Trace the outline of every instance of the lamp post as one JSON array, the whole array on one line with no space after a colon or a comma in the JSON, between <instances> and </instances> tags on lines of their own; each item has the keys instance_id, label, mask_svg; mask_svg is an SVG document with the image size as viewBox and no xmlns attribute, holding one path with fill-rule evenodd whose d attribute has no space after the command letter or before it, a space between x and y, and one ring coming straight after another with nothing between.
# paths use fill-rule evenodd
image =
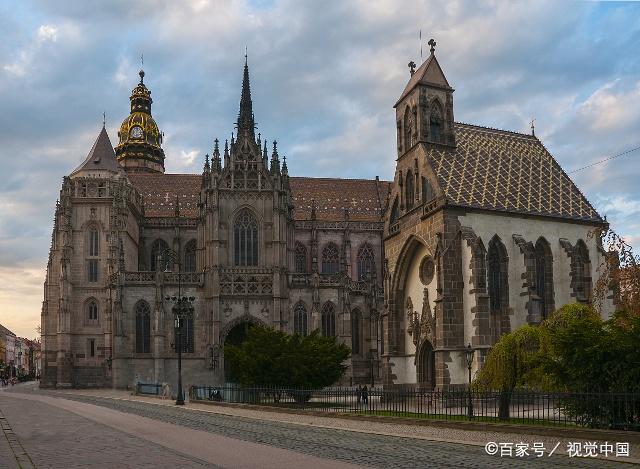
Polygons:
<instances>
[{"instance_id":1,"label":"lamp post","mask_svg":"<svg viewBox=\"0 0 640 469\"><path fill-rule=\"evenodd\" d=\"M192 297L181 296L181 274L180 269L181 265L179 257L175 251L168 249L162 252L167 254L178 267L178 296L166 296L165 299L175 303L172 309L174 316L174 327L176 338L176 344L178 351L178 390L175 405L185 405L182 389L182 378L181 374L182 368L182 335L185 321L193 317L194 309L191 303L196 299ZM170 271L167 263L165 272L169 273Z\"/></svg>"},{"instance_id":2,"label":"lamp post","mask_svg":"<svg viewBox=\"0 0 640 469\"><path fill-rule=\"evenodd\" d=\"M468 415L469 419L473 419L473 407L471 389L471 370L473 362L474 350L469 342L465 350L465 357L468 369Z\"/></svg>"}]
</instances>

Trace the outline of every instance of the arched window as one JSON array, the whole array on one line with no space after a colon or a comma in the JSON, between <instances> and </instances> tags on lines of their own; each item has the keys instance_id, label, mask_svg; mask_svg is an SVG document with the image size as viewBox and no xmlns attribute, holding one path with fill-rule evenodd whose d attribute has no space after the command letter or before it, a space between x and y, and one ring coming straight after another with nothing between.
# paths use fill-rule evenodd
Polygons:
<instances>
[{"instance_id":1,"label":"arched window","mask_svg":"<svg viewBox=\"0 0 640 469\"><path fill-rule=\"evenodd\" d=\"M295 272L302 273L307 273L307 250L305 246L300 242L296 242L295 245L294 255L295 257Z\"/></svg>"},{"instance_id":2,"label":"arched window","mask_svg":"<svg viewBox=\"0 0 640 469\"><path fill-rule=\"evenodd\" d=\"M141 300L135 305L136 328L136 353L150 353L150 308L147 302Z\"/></svg>"},{"instance_id":3,"label":"arched window","mask_svg":"<svg viewBox=\"0 0 640 469\"><path fill-rule=\"evenodd\" d=\"M404 118L404 152L408 151L413 145L413 114L408 106L405 111Z\"/></svg>"},{"instance_id":4,"label":"arched window","mask_svg":"<svg viewBox=\"0 0 640 469\"><path fill-rule=\"evenodd\" d=\"M322 273L334 274L339 272L339 254L337 246L333 243L328 243L325 247L322 252Z\"/></svg>"},{"instance_id":5,"label":"arched window","mask_svg":"<svg viewBox=\"0 0 640 469\"><path fill-rule=\"evenodd\" d=\"M414 186L413 175L411 170L407 171L405 183L406 205L407 210L413 208L415 195L414 192Z\"/></svg>"},{"instance_id":6,"label":"arched window","mask_svg":"<svg viewBox=\"0 0 640 469\"><path fill-rule=\"evenodd\" d=\"M432 107L430 117L430 138L432 142L441 142L442 136L442 110L439 103L436 101L434 101Z\"/></svg>"},{"instance_id":7,"label":"arched window","mask_svg":"<svg viewBox=\"0 0 640 469\"><path fill-rule=\"evenodd\" d=\"M354 309L351 314L351 328L352 350L352 355L358 355L362 353L361 346L362 315L358 309Z\"/></svg>"},{"instance_id":8,"label":"arched window","mask_svg":"<svg viewBox=\"0 0 640 469\"><path fill-rule=\"evenodd\" d=\"M392 206L390 217L390 224L392 225L398 221L399 217L399 206L398 197L396 197Z\"/></svg>"},{"instance_id":9,"label":"arched window","mask_svg":"<svg viewBox=\"0 0 640 469\"><path fill-rule=\"evenodd\" d=\"M297 334L305 336L307 335L307 312L303 302L298 302L294 308L294 334Z\"/></svg>"},{"instance_id":10,"label":"arched window","mask_svg":"<svg viewBox=\"0 0 640 469\"><path fill-rule=\"evenodd\" d=\"M478 242L475 247L474 252L474 272L473 272L475 279L475 289L479 292L485 292L486 290L487 277L486 256L486 252L484 246L481 242Z\"/></svg>"},{"instance_id":11,"label":"arched window","mask_svg":"<svg viewBox=\"0 0 640 469\"><path fill-rule=\"evenodd\" d=\"M236 266L258 266L258 224L252 213L247 209L242 209L236 218L234 225L234 262Z\"/></svg>"},{"instance_id":12,"label":"arched window","mask_svg":"<svg viewBox=\"0 0 640 469\"><path fill-rule=\"evenodd\" d=\"M99 235L98 230L94 228L90 228L88 235L88 256L93 257L99 256Z\"/></svg>"},{"instance_id":13,"label":"arched window","mask_svg":"<svg viewBox=\"0 0 640 469\"><path fill-rule=\"evenodd\" d=\"M422 201L424 202L428 202L434 199L435 197L435 193L432 186L429 181L426 177L422 177Z\"/></svg>"},{"instance_id":14,"label":"arched window","mask_svg":"<svg viewBox=\"0 0 640 469\"><path fill-rule=\"evenodd\" d=\"M490 242L487 252L488 284L490 302L491 326L492 338L494 342L500 337L502 330L502 317L508 307L508 257L504 246L498 236L494 236Z\"/></svg>"},{"instance_id":15,"label":"arched window","mask_svg":"<svg viewBox=\"0 0 640 469\"><path fill-rule=\"evenodd\" d=\"M87 265L87 280L92 283L98 281L99 261L99 232L96 227L91 226L88 230L86 239L87 243L86 247Z\"/></svg>"},{"instance_id":16,"label":"arched window","mask_svg":"<svg viewBox=\"0 0 640 469\"><path fill-rule=\"evenodd\" d=\"M587 303L591 301L591 281L589 253L586 245L583 240L579 240L574 248L573 261L574 266L572 284L577 301L583 303Z\"/></svg>"},{"instance_id":17,"label":"arched window","mask_svg":"<svg viewBox=\"0 0 640 469\"><path fill-rule=\"evenodd\" d=\"M551 249L549 243L542 237L537 240L535 247L535 290L540 302L541 319L546 319L553 310L554 306L553 295L553 261Z\"/></svg>"},{"instance_id":18,"label":"arched window","mask_svg":"<svg viewBox=\"0 0 640 469\"><path fill-rule=\"evenodd\" d=\"M168 245L164 240L160 239L156 239L153 243L151 248L150 259L150 271L156 271L161 270L163 271L170 267L170 260L169 249ZM158 257L160 257L160 264L158 264Z\"/></svg>"},{"instance_id":19,"label":"arched window","mask_svg":"<svg viewBox=\"0 0 640 469\"><path fill-rule=\"evenodd\" d=\"M322 335L327 337L336 335L335 322L335 308L332 302L326 302L323 307L321 315L322 327Z\"/></svg>"},{"instance_id":20,"label":"arched window","mask_svg":"<svg viewBox=\"0 0 640 469\"><path fill-rule=\"evenodd\" d=\"M86 304L85 311L86 309L86 321L90 323L97 323L99 318L98 313L98 302L94 299L90 299Z\"/></svg>"},{"instance_id":21,"label":"arched window","mask_svg":"<svg viewBox=\"0 0 640 469\"><path fill-rule=\"evenodd\" d=\"M185 247L184 262L184 272L196 272L196 251L197 245L196 240L192 239L187 243Z\"/></svg>"},{"instance_id":22,"label":"arched window","mask_svg":"<svg viewBox=\"0 0 640 469\"><path fill-rule=\"evenodd\" d=\"M375 271L375 257L373 249L367 242L359 248L357 258L358 280L366 280L368 275L373 275Z\"/></svg>"}]
</instances>

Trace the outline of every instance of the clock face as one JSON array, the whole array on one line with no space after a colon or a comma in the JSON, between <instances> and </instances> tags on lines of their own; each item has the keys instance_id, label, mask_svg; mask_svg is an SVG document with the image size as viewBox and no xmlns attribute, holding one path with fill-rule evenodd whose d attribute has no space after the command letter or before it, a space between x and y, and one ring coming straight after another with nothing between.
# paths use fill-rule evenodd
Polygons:
<instances>
[{"instance_id":1,"label":"clock face","mask_svg":"<svg viewBox=\"0 0 640 469\"><path fill-rule=\"evenodd\" d=\"M133 126L130 132L131 137L134 138L142 138L143 134L142 128L138 126Z\"/></svg>"}]
</instances>

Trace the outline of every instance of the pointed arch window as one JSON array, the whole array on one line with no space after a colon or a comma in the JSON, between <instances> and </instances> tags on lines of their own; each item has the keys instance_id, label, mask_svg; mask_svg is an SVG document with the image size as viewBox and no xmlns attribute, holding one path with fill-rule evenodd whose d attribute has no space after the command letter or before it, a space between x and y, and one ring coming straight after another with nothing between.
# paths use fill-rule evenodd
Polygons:
<instances>
[{"instance_id":1,"label":"pointed arch window","mask_svg":"<svg viewBox=\"0 0 640 469\"><path fill-rule=\"evenodd\" d=\"M434 199L435 197L435 191L434 191L432 186L428 179L426 177L422 177L422 202L428 202Z\"/></svg>"},{"instance_id":2,"label":"pointed arch window","mask_svg":"<svg viewBox=\"0 0 640 469\"><path fill-rule=\"evenodd\" d=\"M373 249L367 242L359 248L357 257L358 281L366 280L369 275L373 275L375 271L375 257Z\"/></svg>"},{"instance_id":3,"label":"pointed arch window","mask_svg":"<svg viewBox=\"0 0 640 469\"><path fill-rule=\"evenodd\" d=\"M407 210L413 208L414 204L414 196L415 198L414 187L413 174L411 170L407 171L405 183L406 205Z\"/></svg>"},{"instance_id":4,"label":"pointed arch window","mask_svg":"<svg viewBox=\"0 0 640 469\"><path fill-rule=\"evenodd\" d=\"M325 247L322 252L322 273L334 274L339 272L339 254L337 246L333 243L328 243Z\"/></svg>"},{"instance_id":5,"label":"pointed arch window","mask_svg":"<svg viewBox=\"0 0 640 469\"><path fill-rule=\"evenodd\" d=\"M323 305L321 316L322 330L322 335L326 337L333 337L336 335L335 322L335 308L332 302L328 302Z\"/></svg>"},{"instance_id":6,"label":"pointed arch window","mask_svg":"<svg viewBox=\"0 0 640 469\"><path fill-rule=\"evenodd\" d=\"M258 224L253 214L247 209L242 209L236 218L234 225L234 264L237 266L258 266Z\"/></svg>"},{"instance_id":7,"label":"pointed arch window","mask_svg":"<svg viewBox=\"0 0 640 469\"><path fill-rule=\"evenodd\" d=\"M540 306L541 319L545 320L553 310L554 306L553 295L553 259L551 249L549 243L542 237L537 240L535 247L535 290L540 302Z\"/></svg>"},{"instance_id":8,"label":"pointed arch window","mask_svg":"<svg viewBox=\"0 0 640 469\"><path fill-rule=\"evenodd\" d=\"M503 318L507 311L508 305L508 258L506 249L499 237L495 236L490 242L487 252L487 275L489 296L491 337L493 342L497 341L503 332Z\"/></svg>"},{"instance_id":9,"label":"pointed arch window","mask_svg":"<svg viewBox=\"0 0 640 469\"><path fill-rule=\"evenodd\" d=\"M99 231L94 225L88 228L86 236L87 245L86 246L86 254L87 258L86 263L87 281L93 283L98 281L99 263Z\"/></svg>"},{"instance_id":10,"label":"pointed arch window","mask_svg":"<svg viewBox=\"0 0 640 469\"><path fill-rule=\"evenodd\" d=\"M305 246L300 242L296 242L294 251L295 263L295 272L300 273L307 273L307 250Z\"/></svg>"},{"instance_id":11,"label":"pointed arch window","mask_svg":"<svg viewBox=\"0 0 640 469\"><path fill-rule=\"evenodd\" d=\"M135 305L136 329L136 353L150 353L150 308L148 303L142 300Z\"/></svg>"},{"instance_id":12,"label":"pointed arch window","mask_svg":"<svg viewBox=\"0 0 640 469\"><path fill-rule=\"evenodd\" d=\"M356 309L351 312L351 329L352 355L359 355L362 353L361 346L362 316L360 310Z\"/></svg>"},{"instance_id":13,"label":"pointed arch window","mask_svg":"<svg viewBox=\"0 0 640 469\"><path fill-rule=\"evenodd\" d=\"M304 336L306 336L308 332L307 325L307 320L308 318L306 309L304 303L298 302L294 308L294 334L298 334Z\"/></svg>"},{"instance_id":14,"label":"pointed arch window","mask_svg":"<svg viewBox=\"0 0 640 469\"><path fill-rule=\"evenodd\" d=\"M475 288L477 291L482 293L486 291L487 277L487 271L486 252L484 247L482 243L479 241L475 248L474 253L474 266Z\"/></svg>"},{"instance_id":15,"label":"pointed arch window","mask_svg":"<svg viewBox=\"0 0 640 469\"><path fill-rule=\"evenodd\" d=\"M196 272L196 254L197 244L194 238L187 243L185 247L184 262L184 272Z\"/></svg>"},{"instance_id":16,"label":"pointed arch window","mask_svg":"<svg viewBox=\"0 0 640 469\"><path fill-rule=\"evenodd\" d=\"M442 138L442 125L443 121L442 116L442 110L438 102L434 101L431 112L430 117L429 126L430 124L430 137L432 142L441 142Z\"/></svg>"},{"instance_id":17,"label":"pointed arch window","mask_svg":"<svg viewBox=\"0 0 640 469\"><path fill-rule=\"evenodd\" d=\"M390 217L390 224L392 225L394 224L398 221L399 217L399 204L398 197L396 197L392 206Z\"/></svg>"},{"instance_id":18,"label":"pointed arch window","mask_svg":"<svg viewBox=\"0 0 640 469\"><path fill-rule=\"evenodd\" d=\"M587 303L591 301L591 281L589 253L586 245L583 240L579 240L574 248L573 263L574 263L572 284L577 301L583 303Z\"/></svg>"},{"instance_id":19,"label":"pointed arch window","mask_svg":"<svg viewBox=\"0 0 640 469\"><path fill-rule=\"evenodd\" d=\"M151 248L150 257L150 261L149 265L151 271L166 270L170 265L169 246L164 240L160 239L156 239L153 243Z\"/></svg>"},{"instance_id":20,"label":"pointed arch window","mask_svg":"<svg viewBox=\"0 0 640 469\"><path fill-rule=\"evenodd\" d=\"M92 324L98 323L99 318L98 314L99 314L98 304L96 300L92 298L92 299L88 300L85 307L86 316L86 322Z\"/></svg>"},{"instance_id":21,"label":"pointed arch window","mask_svg":"<svg viewBox=\"0 0 640 469\"><path fill-rule=\"evenodd\" d=\"M408 106L405 111L404 118L404 152L408 151L413 145L413 128L414 124L413 121L413 114Z\"/></svg>"}]
</instances>

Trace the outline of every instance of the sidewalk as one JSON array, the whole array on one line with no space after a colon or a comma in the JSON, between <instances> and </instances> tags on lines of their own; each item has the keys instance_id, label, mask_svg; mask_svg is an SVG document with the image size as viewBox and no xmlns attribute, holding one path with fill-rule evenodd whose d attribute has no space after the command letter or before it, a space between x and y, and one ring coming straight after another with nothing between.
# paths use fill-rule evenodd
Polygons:
<instances>
[{"instance_id":1,"label":"sidewalk","mask_svg":"<svg viewBox=\"0 0 640 469\"><path fill-rule=\"evenodd\" d=\"M552 449L560 442L556 454L566 454L568 442L593 442L604 443L605 439L586 438L569 434L572 429L562 428L555 429L556 435L540 435L519 433L517 427L511 432L502 429L498 431L484 426L479 430L471 430L421 421L419 425L407 423L398 423L373 419L349 418L314 414L283 412L273 409L250 408L244 405L187 402L183 410L226 415L266 421L273 421L322 428L346 430L356 432L480 446L485 446L488 442L507 443L543 443L545 448ZM73 390L55 391L59 395L77 395L144 402L156 405L175 406L173 400L163 400L155 397L134 395L129 391L104 389L94 390ZM626 433L611 432L616 439L606 437L610 443L635 441L630 446L630 457L616 458L610 456L607 460L640 464L640 445L636 443L638 435L634 433L628 433L628 439L624 440Z\"/></svg>"}]
</instances>

